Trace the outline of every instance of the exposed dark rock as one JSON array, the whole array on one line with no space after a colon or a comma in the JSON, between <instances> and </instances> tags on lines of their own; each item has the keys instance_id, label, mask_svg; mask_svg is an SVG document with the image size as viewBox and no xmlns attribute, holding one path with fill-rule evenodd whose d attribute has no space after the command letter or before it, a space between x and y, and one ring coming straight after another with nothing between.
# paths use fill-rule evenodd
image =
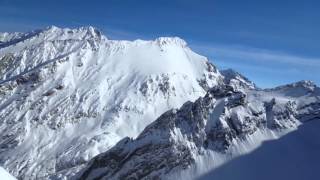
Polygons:
<instances>
[{"instance_id":1,"label":"exposed dark rock","mask_svg":"<svg viewBox=\"0 0 320 180\"><path fill-rule=\"evenodd\" d=\"M45 96L51 96L56 92L54 90L50 90L46 92L42 95Z\"/></svg>"}]
</instances>

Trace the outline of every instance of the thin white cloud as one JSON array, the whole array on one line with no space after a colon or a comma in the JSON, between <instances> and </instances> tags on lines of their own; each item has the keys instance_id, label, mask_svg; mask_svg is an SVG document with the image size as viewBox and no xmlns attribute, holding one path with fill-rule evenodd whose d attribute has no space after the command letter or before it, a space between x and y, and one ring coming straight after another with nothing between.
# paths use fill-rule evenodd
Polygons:
<instances>
[{"instance_id":1,"label":"thin white cloud","mask_svg":"<svg viewBox=\"0 0 320 180\"><path fill-rule=\"evenodd\" d=\"M279 63L291 65L296 66L312 67L313 68L315 67L320 68L320 58L314 58L299 56L281 52L267 50L241 46L228 46L214 45L196 44L191 46L201 51L212 54L213 56L222 57L230 59L234 59L234 61L249 61L259 63Z\"/></svg>"}]
</instances>

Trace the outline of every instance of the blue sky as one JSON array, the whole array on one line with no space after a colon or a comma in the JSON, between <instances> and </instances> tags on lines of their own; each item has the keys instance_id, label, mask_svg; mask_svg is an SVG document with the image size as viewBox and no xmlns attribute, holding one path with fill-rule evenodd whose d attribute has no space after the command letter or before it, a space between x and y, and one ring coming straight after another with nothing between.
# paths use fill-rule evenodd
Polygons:
<instances>
[{"instance_id":1,"label":"blue sky","mask_svg":"<svg viewBox=\"0 0 320 180\"><path fill-rule=\"evenodd\" d=\"M320 68L320 10L320 1L312 0L259 0L174 0L92 0L88 1L74 0L57 0L53 1L39 0L0 0L0 31L26 31L52 25L63 27L75 27L91 25L100 29L111 39L153 39L159 36L178 36L186 40L191 48L197 52L208 57L220 68L232 68L242 73L262 87L271 87L304 79L311 80L320 85L320 76L318 72Z\"/></svg>"}]
</instances>

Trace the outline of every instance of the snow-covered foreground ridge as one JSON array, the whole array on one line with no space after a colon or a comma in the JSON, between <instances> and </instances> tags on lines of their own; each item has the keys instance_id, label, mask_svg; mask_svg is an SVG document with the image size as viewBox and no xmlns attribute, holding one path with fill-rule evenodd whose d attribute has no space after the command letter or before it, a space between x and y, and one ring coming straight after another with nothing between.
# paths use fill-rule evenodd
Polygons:
<instances>
[{"instance_id":1,"label":"snow-covered foreground ridge","mask_svg":"<svg viewBox=\"0 0 320 180\"><path fill-rule=\"evenodd\" d=\"M320 118L320 89L310 82L304 81L272 89L260 90L246 78L232 70L219 72L206 58L195 53L187 46L186 42L178 38L159 38L153 41L116 41L107 39L101 32L91 26L77 29L62 29L55 27L28 33L0 33L0 143L0 164L12 174L22 179L131 179L169 179L180 177L187 174L191 178L219 165L236 156L250 151L265 139L278 137L285 133L295 129L302 122Z\"/></svg>"},{"instance_id":2,"label":"snow-covered foreground ridge","mask_svg":"<svg viewBox=\"0 0 320 180\"><path fill-rule=\"evenodd\" d=\"M210 88L223 84L223 78L214 65L210 64L206 58L195 53L187 47L186 42L178 38L159 38L153 41L120 41L110 40L94 27L84 27L77 29L63 29L52 26L48 28L27 33L0 33L0 164L12 174L23 179L45 179L52 174L72 172L96 155L107 150L119 140L126 136L134 137L157 117L169 109L179 107L188 100L193 101L204 94Z\"/></svg>"},{"instance_id":3,"label":"snow-covered foreground ridge","mask_svg":"<svg viewBox=\"0 0 320 180\"><path fill-rule=\"evenodd\" d=\"M312 121L303 124L295 131L289 133L276 140L266 141L262 145L252 152L246 155L234 159L214 170L197 179L198 180L235 180L233 179L253 180L306 180L319 179L318 166L320 159L319 153L320 151L320 130L319 132L320 124L320 120L316 121Z\"/></svg>"},{"instance_id":4,"label":"snow-covered foreground ridge","mask_svg":"<svg viewBox=\"0 0 320 180\"><path fill-rule=\"evenodd\" d=\"M5 170L1 167L0 168L0 176L1 180L16 180L16 178L15 178L11 175Z\"/></svg>"}]
</instances>

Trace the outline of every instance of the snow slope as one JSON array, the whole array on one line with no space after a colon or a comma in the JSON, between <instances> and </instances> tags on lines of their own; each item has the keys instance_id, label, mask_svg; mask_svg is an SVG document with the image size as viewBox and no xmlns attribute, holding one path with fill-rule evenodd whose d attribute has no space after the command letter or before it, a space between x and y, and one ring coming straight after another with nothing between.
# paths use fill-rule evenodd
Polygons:
<instances>
[{"instance_id":1,"label":"snow slope","mask_svg":"<svg viewBox=\"0 0 320 180\"><path fill-rule=\"evenodd\" d=\"M279 180L288 179L292 180L311 179L319 179L319 173L317 170L320 159L319 153L320 151L320 140L319 142L320 134L320 119L306 123L301 126L297 130L286 135L276 140L264 142L259 148L249 154L237 158L201 177L199 180L209 180L213 179L230 180L239 179L254 180L258 179L263 180Z\"/></svg>"},{"instance_id":2,"label":"snow slope","mask_svg":"<svg viewBox=\"0 0 320 180\"><path fill-rule=\"evenodd\" d=\"M17 179L12 176L5 170L1 167L0 168L0 179L3 180L15 180Z\"/></svg>"},{"instance_id":3,"label":"snow slope","mask_svg":"<svg viewBox=\"0 0 320 180\"><path fill-rule=\"evenodd\" d=\"M84 27L76 29L63 29L53 26L42 30L38 30L28 33L2 33L0 48L0 164L15 176L25 179L46 179L50 176L63 176L77 171L80 166L96 155L107 150L119 140L126 136L134 137L158 116L169 109L180 107L185 101L193 101L204 94L209 88L223 84L223 78L214 65L210 64L206 58L193 52L181 38L159 38L153 41L119 41L109 40L98 30L92 27Z\"/></svg>"}]
</instances>

